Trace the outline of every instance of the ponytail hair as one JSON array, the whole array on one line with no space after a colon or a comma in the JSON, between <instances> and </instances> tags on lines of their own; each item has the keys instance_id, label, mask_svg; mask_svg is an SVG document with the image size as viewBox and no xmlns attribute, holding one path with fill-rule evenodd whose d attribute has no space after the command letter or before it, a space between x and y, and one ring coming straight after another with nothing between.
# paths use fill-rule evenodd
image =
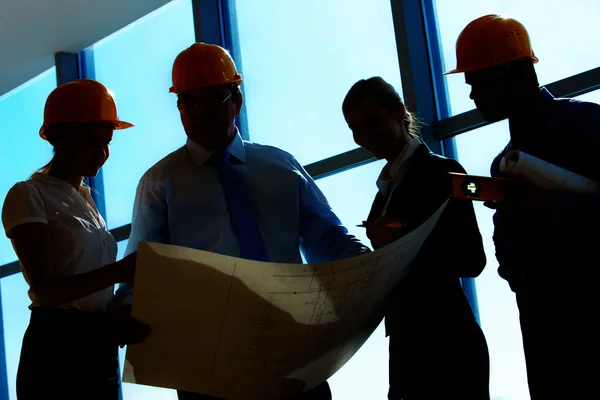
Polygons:
<instances>
[{"instance_id":1,"label":"ponytail hair","mask_svg":"<svg viewBox=\"0 0 600 400\"><path fill-rule=\"evenodd\" d=\"M46 165L45 165L37 170L36 173L48 174L49 171L52 166L56 156L54 154L52 158ZM55 154L55 151L54 152Z\"/></svg>"}]
</instances>

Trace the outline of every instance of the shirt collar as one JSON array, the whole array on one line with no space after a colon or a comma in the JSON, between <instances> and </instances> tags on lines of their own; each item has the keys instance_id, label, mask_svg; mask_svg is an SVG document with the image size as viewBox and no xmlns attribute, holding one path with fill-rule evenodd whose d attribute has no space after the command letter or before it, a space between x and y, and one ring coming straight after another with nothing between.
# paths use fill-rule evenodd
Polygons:
<instances>
[{"instance_id":1,"label":"shirt collar","mask_svg":"<svg viewBox=\"0 0 600 400\"><path fill-rule=\"evenodd\" d=\"M214 150L207 149L188 138L186 144L186 148L193 160L196 166L199 167L208 161L214 152ZM231 142L225 150L242 163L246 163L246 155L244 142L241 137L236 126L236 134Z\"/></svg>"},{"instance_id":2,"label":"shirt collar","mask_svg":"<svg viewBox=\"0 0 600 400\"><path fill-rule=\"evenodd\" d=\"M542 97L546 100L554 100L554 97L548 89L544 87L543 86L540 90Z\"/></svg>"},{"instance_id":3,"label":"shirt collar","mask_svg":"<svg viewBox=\"0 0 600 400\"><path fill-rule=\"evenodd\" d=\"M404 173L403 166L412 156L417 148L424 143L418 138L413 138L398 155L392 163L387 163L385 167L382 170L376 184L380 192L384 197L388 197L393 184L397 184L402 180Z\"/></svg>"},{"instance_id":4,"label":"shirt collar","mask_svg":"<svg viewBox=\"0 0 600 400\"><path fill-rule=\"evenodd\" d=\"M520 112L520 113L509 118L509 127L511 135L511 143L515 146L521 148L523 139L526 135L530 137L542 134L538 129L532 129L532 125L539 125L539 120L547 120L553 109L547 106L556 100L547 88L541 86L540 91L540 96L528 107Z\"/></svg>"},{"instance_id":5,"label":"shirt collar","mask_svg":"<svg viewBox=\"0 0 600 400\"><path fill-rule=\"evenodd\" d=\"M413 154L416 148L422 143L419 138L415 137L406 145L398 155L395 160L391 163L386 164L381 173L379 179L382 180L395 180L399 170L402 166Z\"/></svg>"},{"instance_id":6,"label":"shirt collar","mask_svg":"<svg viewBox=\"0 0 600 400\"><path fill-rule=\"evenodd\" d=\"M67 182L63 180L49 175L41 172L37 172L32 175L31 179L39 181L48 184L56 185L61 186L69 190L75 189L72 185ZM87 197L91 197L90 188L82 183L79 188L79 193L83 194Z\"/></svg>"},{"instance_id":7,"label":"shirt collar","mask_svg":"<svg viewBox=\"0 0 600 400\"><path fill-rule=\"evenodd\" d=\"M37 172L33 174L31 178L48 184L60 185L63 184L68 184L68 183L62 180L46 174L39 172Z\"/></svg>"},{"instance_id":8,"label":"shirt collar","mask_svg":"<svg viewBox=\"0 0 600 400\"><path fill-rule=\"evenodd\" d=\"M517 114L513 119L519 119L524 117L528 119L534 114L539 112L543 112L547 109L547 105L555 100L554 96L550 92L549 90L544 87L540 87L540 94L527 108L522 110L521 113Z\"/></svg>"}]
</instances>

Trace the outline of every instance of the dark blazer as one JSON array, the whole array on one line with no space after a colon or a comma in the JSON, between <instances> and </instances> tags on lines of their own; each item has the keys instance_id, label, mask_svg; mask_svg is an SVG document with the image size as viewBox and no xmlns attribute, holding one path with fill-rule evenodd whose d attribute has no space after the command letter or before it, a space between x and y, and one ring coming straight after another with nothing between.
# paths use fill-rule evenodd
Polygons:
<instances>
[{"instance_id":1,"label":"dark blazer","mask_svg":"<svg viewBox=\"0 0 600 400\"><path fill-rule=\"evenodd\" d=\"M454 313L461 318L472 318L472 313L459 281L459 277L477 277L487 264L482 241L471 200L450 199L438 222L420 251L406 279L393 294L386 319L388 334L395 324L401 324L407 315L416 316L425 313L422 318L432 318L431 312L437 313L445 318ZM451 185L447 172L466 173L457 161L434 154L424 145L420 145L409 160L405 175L394 192L387 209L386 215L405 224L409 231L417 227L428 219L449 197ZM375 221L380 215L385 203L385 198L378 192L367 220Z\"/></svg>"}]
</instances>

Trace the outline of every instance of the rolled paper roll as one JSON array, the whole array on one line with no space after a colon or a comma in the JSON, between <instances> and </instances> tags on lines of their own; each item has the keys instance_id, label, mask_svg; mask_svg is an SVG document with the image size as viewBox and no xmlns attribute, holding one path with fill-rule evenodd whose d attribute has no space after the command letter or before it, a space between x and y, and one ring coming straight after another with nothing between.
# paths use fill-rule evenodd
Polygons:
<instances>
[{"instance_id":1,"label":"rolled paper roll","mask_svg":"<svg viewBox=\"0 0 600 400\"><path fill-rule=\"evenodd\" d=\"M513 150L506 153L500 161L500 171L509 174L519 176L544 189L552 191L562 191L578 193L598 193L598 184L590 179L558 166L518 150Z\"/></svg>"}]
</instances>

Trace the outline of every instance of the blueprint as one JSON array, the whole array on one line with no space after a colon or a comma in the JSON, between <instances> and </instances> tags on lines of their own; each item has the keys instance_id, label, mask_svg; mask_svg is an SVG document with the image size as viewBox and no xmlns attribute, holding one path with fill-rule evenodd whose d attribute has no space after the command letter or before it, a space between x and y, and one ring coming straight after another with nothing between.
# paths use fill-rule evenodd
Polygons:
<instances>
[{"instance_id":1,"label":"blueprint","mask_svg":"<svg viewBox=\"0 0 600 400\"><path fill-rule=\"evenodd\" d=\"M152 327L152 335L142 343L128 347L123 380L127 382L191 391L228 399L282 399L312 388L328 379L354 355L382 320L384 303L389 294L406 274L412 261L433 228L444 208L445 203L429 220L397 241L374 252L346 260L317 264L284 264L255 262L182 247L151 243L139 243L132 315Z\"/></svg>"}]
</instances>

